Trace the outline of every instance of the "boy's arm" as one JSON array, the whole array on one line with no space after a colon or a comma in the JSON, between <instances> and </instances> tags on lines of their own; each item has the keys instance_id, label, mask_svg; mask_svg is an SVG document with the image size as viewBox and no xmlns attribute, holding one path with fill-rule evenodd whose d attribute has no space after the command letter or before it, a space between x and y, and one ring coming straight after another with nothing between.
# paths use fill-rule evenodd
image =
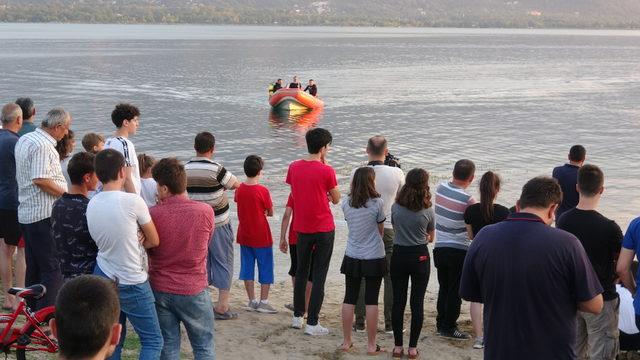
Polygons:
<instances>
[{"instance_id":1,"label":"boy's arm","mask_svg":"<svg viewBox=\"0 0 640 360\"><path fill-rule=\"evenodd\" d=\"M329 195L331 202L335 205L337 205L340 201L341 195L338 187L337 186L329 191Z\"/></svg>"},{"instance_id":2,"label":"boy's arm","mask_svg":"<svg viewBox=\"0 0 640 360\"><path fill-rule=\"evenodd\" d=\"M272 217L274 215L274 211L272 206L271 208L269 208L265 211L265 215L268 217Z\"/></svg>"},{"instance_id":3,"label":"boy's arm","mask_svg":"<svg viewBox=\"0 0 640 360\"><path fill-rule=\"evenodd\" d=\"M158 246L160 242L159 240L159 236L153 221L147 223L140 226L144 234L145 238L143 242L144 249L150 249Z\"/></svg>"},{"instance_id":4,"label":"boy's arm","mask_svg":"<svg viewBox=\"0 0 640 360\"><path fill-rule=\"evenodd\" d=\"M126 192L131 193L136 193L136 190L132 179L132 175L133 167L125 167L125 177L124 188Z\"/></svg>"},{"instance_id":5,"label":"boy's arm","mask_svg":"<svg viewBox=\"0 0 640 360\"><path fill-rule=\"evenodd\" d=\"M286 254L288 251L287 233L290 223L292 212L292 208L286 207L285 211L283 215L281 226L280 237L280 243L279 245L280 251Z\"/></svg>"}]
</instances>

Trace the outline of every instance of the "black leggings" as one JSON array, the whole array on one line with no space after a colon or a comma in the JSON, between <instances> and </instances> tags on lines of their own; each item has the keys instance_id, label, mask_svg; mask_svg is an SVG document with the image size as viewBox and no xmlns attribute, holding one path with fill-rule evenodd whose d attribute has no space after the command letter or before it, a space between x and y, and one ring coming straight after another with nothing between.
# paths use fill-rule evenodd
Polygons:
<instances>
[{"instance_id":1,"label":"black leggings","mask_svg":"<svg viewBox=\"0 0 640 360\"><path fill-rule=\"evenodd\" d=\"M365 305L378 305L378 298L383 276L377 277L365 277L365 293L364 297L365 301ZM343 303L347 304L356 305L357 302L362 278L360 277L352 277L345 274L346 286L345 295Z\"/></svg>"},{"instance_id":2,"label":"black leggings","mask_svg":"<svg viewBox=\"0 0 640 360\"><path fill-rule=\"evenodd\" d=\"M417 343L419 338L423 323L424 315L424 299L430 274L430 259L427 247L426 245L413 246L400 246L394 245L393 254L391 260L391 275L394 298L392 312L392 325L394 334L395 346L403 346L404 313L406 305L409 277L411 281L410 307L411 311L411 323L409 347L417 347Z\"/></svg>"}]
</instances>

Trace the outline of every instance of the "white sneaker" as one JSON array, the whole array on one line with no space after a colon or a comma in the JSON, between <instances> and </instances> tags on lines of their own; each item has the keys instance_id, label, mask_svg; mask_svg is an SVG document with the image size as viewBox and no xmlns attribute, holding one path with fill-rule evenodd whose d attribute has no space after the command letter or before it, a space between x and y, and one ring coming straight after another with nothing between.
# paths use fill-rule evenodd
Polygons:
<instances>
[{"instance_id":1,"label":"white sneaker","mask_svg":"<svg viewBox=\"0 0 640 360\"><path fill-rule=\"evenodd\" d=\"M301 329L303 324L303 317L298 317L294 316L293 318L291 327L295 329Z\"/></svg>"},{"instance_id":2,"label":"white sneaker","mask_svg":"<svg viewBox=\"0 0 640 360\"><path fill-rule=\"evenodd\" d=\"M484 342L483 337L476 337L475 342L474 340L473 348L476 349L483 349L484 347Z\"/></svg>"},{"instance_id":3,"label":"white sneaker","mask_svg":"<svg viewBox=\"0 0 640 360\"><path fill-rule=\"evenodd\" d=\"M325 335L329 334L329 330L318 323L318 324L314 326L310 325L306 325L304 333L308 335L315 336Z\"/></svg>"},{"instance_id":4,"label":"white sneaker","mask_svg":"<svg viewBox=\"0 0 640 360\"><path fill-rule=\"evenodd\" d=\"M276 314L277 312L278 311L274 308L268 303L262 302L262 301L257 305L256 310L258 312L268 314Z\"/></svg>"}]
</instances>

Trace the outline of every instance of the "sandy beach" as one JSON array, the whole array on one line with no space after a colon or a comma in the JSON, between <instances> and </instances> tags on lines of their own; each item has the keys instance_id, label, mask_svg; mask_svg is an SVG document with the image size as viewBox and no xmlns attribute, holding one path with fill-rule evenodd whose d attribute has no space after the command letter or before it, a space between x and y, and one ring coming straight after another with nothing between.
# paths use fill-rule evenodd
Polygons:
<instances>
[{"instance_id":1,"label":"sandy beach","mask_svg":"<svg viewBox=\"0 0 640 360\"><path fill-rule=\"evenodd\" d=\"M375 358L366 355L366 335L363 331L354 335L354 351L346 353L336 349L342 341L341 319L340 312L344 290L344 286L339 275L332 273L326 287L326 294L320 322L331 330L330 335L315 337L304 335L303 331L290 328L292 313L282 305L292 302L292 287L290 281L278 281L272 289L270 301L281 312L273 315L262 314L243 310L246 296L242 282L236 281L232 290L232 307L240 313L237 320L216 322L216 350L218 358L223 360L232 359L255 360L276 359L356 359ZM456 359L483 359L482 350L472 349L473 340L463 341L448 340L437 336L435 330L437 287L437 280L432 277L425 300L425 320L418 346L423 358L450 360ZM471 325L468 310L468 303L463 303L463 310L459 323L462 331L471 332ZM378 333L378 344L391 350L393 343L393 334ZM380 313L379 328L384 326L383 317ZM391 358L389 354L377 356L382 359ZM407 310L405 322L408 328L409 313ZM405 344L408 344L408 330L405 334Z\"/></svg>"}]
</instances>

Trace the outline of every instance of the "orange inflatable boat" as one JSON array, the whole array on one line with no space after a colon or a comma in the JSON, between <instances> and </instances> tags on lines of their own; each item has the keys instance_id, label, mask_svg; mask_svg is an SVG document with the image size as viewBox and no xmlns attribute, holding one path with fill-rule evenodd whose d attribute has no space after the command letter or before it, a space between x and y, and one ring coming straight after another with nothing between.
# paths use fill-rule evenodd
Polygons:
<instances>
[{"instance_id":1,"label":"orange inflatable boat","mask_svg":"<svg viewBox=\"0 0 640 360\"><path fill-rule=\"evenodd\" d=\"M306 110L319 108L324 106L323 101L318 98L298 89L280 89L273 94L269 99L270 105L275 109L295 111L298 110Z\"/></svg>"}]
</instances>

